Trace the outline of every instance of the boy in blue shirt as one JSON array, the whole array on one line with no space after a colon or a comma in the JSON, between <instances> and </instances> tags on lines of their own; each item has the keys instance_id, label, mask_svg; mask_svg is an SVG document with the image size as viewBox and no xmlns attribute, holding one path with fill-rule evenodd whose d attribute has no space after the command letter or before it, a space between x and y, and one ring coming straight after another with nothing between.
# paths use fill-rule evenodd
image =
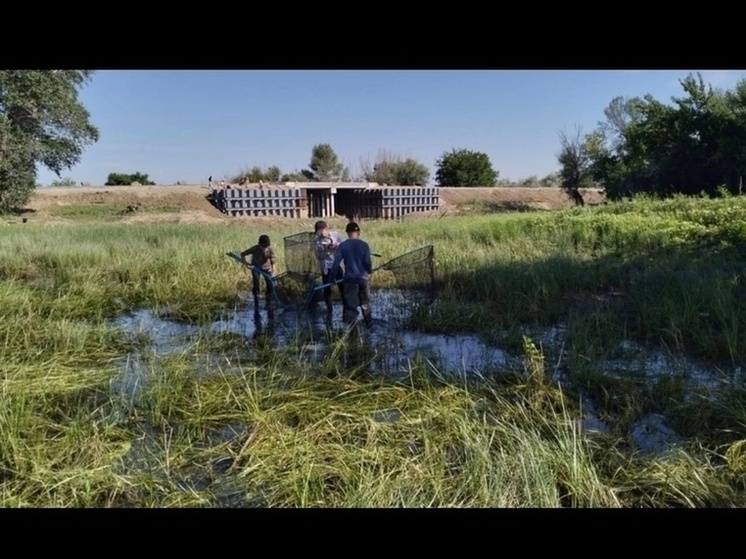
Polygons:
<instances>
[{"instance_id":1,"label":"boy in blue shirt","mask_svg":"<svg viewBox=\"0 0 746 559\"><path fill-rule=\"evenodd\" d=\"M369 278L372 271L372 262L370 246L360 238L360 229L357 223L350 221L346 227L347 239L339 245L335 253L334 260L329 274L330 278L336 278L340 265L344 264L344 277L342 290L344 310L343 315L344 322L349 324L355 321L358 315L357 307L361 307L366 325L370 326L371 320Z\"/></svg>"}]
</instances>

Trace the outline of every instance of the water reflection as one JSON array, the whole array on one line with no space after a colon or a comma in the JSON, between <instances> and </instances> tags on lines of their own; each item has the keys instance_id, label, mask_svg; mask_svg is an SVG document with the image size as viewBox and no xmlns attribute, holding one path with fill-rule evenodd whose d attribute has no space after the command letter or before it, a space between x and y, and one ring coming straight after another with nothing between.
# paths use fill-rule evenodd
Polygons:
<instances>
[{"instance_id":1,"label":"water reflection","mask_svg":"<svg viewBox=\"0 0 746 559\"><path fill-rule=\"evenodd\" d=\"M373 373L399 375L408 373L414 361L427 361L442 372L479 372L487 368L504 366L507 361L505 351L484 344L478 337L468 334L439 335L414 332L406 330L406 323L413 305L406 295L392 291L379 290L374 292L372 311L373 317L370 325L364 325L361 312L351 324L344 324L341 301L335 301L331 309L322 303L313 306L304 313L262 304L251 304L252 298L246 296L247 306L227 312L212 324L201 327L160 319L154 311L143 310L119 318L114 324L132 335L137 335L148 341L136 354L141 355L147 352L164 355L185 349L200 336L215 334L234 334L254 341L258 350L296 348L299 358L317 362L329 354L334 344L343 343L346 347L344 355L348 367L363 368Z\"/></svg>"},{"instance_id":2,"label":"water reflection","mask_svg":"<svg viewBox=\"0 0 746 559\"><path fill-rule=\"evenodd\" d=\"M360 317L351 325L344 325L341 302L335 301L330 313L322 303L302 313L289 309L252 305L250 299L244 307L225 312L217 321L202 327L161 319L155 311L143 310L118 318L114 323L139 344L138 349L123 357L119 374L112 381L112 390L132 402L156 371L159 357L187 351L201 338L230 333L249 342L249 349L262 359L272 359L276 351L281 350L308 364L335 365L327 368L347 372L398 377L407 376L417 363L437 375L448 376L474 375L483 377L520 366L522 356L485 343L476 336L468 334L443 335L418 332L407 329L408 312L411 308L401 293L379 291L374 293L372 326L366 327ZM691 382L691 386L716 388L730 379L722 371L697 365L691 360L625 342L620 343L619 359L599 360L592 368L601 372L649 381L650 377L679 376ZM678 437L657 418L649 418L633 426L632 437L639 448L656 452ZM525 333L548 351L563 351L568 333L567 326L561 324ZM585 432L604 432L608 427L596 417L591 401L583 405L585 414L581 426ZM572 371L564 364L553 368L552 379L568 386ZM213 360L201 354L195 367L214 368L221 355L217 351ZM242 369L239 365L235 370L239 375Z\"/></svg>"},{"instance_id":3,"label":"water reflection","mask_svg":"<svg viewBox=\"0 0 746 559\"><path fill-rule=\"evenodd\" d=\"M157 356L186 352L200 336L231 333L255 342L258 347L297 351L298 357L313 363L323 359L340 339L357 348L347 353L353 366L368 364L372 373L398 375L408 372L414 362L427 363L432 369L444 374L463 373L483 373L520 364L521 356L483 342L479 337L468 334L443 335L418 332L407 329L406 303L402 303L402 294L378 290L374 295L372 326L366 328L359 317L352 325L344 325L341 302L335 301L330 313L325 305L319 304L302 314L289 309L250 305L229 311L213 323L203 327L161 319L156 312L144 309L118 318L114 324L123 330L132 340L141 342L139 350L123 357L122 369L128 371L118 382L120 386L141 386L147 375L146 362ZM716 389L729 375L698 364L681 356L677 357L624 341L621 345L625 358L599 361L596 368L608 373L629 376L658 377L675 374L689 379L693 385ZM546 350L563 346L567 333L566 325L556 325L539 331L525 332L533 339L538 340ZM568 374L567 366L553 368L553 379L562 371Z\"/></svg>"},{"instance_id":4,"label":"water reflection","mask_svg":"<svg viewBox=\"0 0 746 559\"><path fill-rule=\"evenodd\" d=\"M266 318L261 315L259 308L255 308L253 313L254 323L254 332L253 336L254 340L258 341L262 340L268 343L275 335L275 309L271 306L267 308L266 314Z\"/></svg>"}]
</instances>

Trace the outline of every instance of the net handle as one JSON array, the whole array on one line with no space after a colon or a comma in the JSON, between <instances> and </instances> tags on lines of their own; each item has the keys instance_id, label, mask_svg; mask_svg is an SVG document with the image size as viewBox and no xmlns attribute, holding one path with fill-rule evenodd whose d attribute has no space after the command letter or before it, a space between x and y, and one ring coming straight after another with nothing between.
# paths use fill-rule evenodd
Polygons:
<instances>
[{"instance_id":1,"label":"net handle","mask_svg":"<svg viewBox=\"0 0 746 559\"><path fill-rule=\"evenodd\" d=\"M326 283L312 288L306 298L303 302L302 307L304 309L308 307L313 299L313 296L319 291L344 282L344 278L332 282ZM371 274L381 269L387 269L391 262L407 254L426 248L432 248L432 245L427 245L413 250L391 259L385 263L376 267L371 270ZM397 269L408 267L412 265L418 264L423 260L420 260ZM375 253L371 253L371 256L380 257L380 254Z\"/></svg>"},{"instance_id":2,"label":"net handle","mask_svg":"<svg viewBox=\"0 0 746 559\"><path fill-rule=\"evenodd\" d=\"M326 288L331 287L344 281L344 277L342 279L332 282L313 287L309 296L313 295L314 293ZM380 265L372 269L371 273L372 273L385 267L388 263ZM371 253L371 256L376 257L380 257L381 255L377 253Z\"/></svg>"},{"instance_id":3,"label":"net handle","mask_svg":"<svg viewBox=\"0 0 746 559\"><path fill-rule=\"evenodd\" d=\"M381 269L387 269L391 262L407 254L426 248L432 247L432 245L426 245L426 246L415 249L404 254L391 259L385 263L376 267L372 269L371 273ZM317 286L312 289L311 294L323 289L330 287L343 282L345 278ZM399 268L400 269L418 264L426 258L423 259ZM375 253L371 253L371 255L376 257L380 257L382 255Z\"/></svg>"},{"instance_id":4,"label":"net handle","mask_svg":"<svg viewBox=\"0 0 746 559\"><path fill-rule=\"evenodd\" d=\"M237 253L233 252L228 252L225 254L235 261L244 266L252 272L257 273L265 279L271 287L272 297L280 306L288 306L288 303L280 298L277 287L277 284L274 276L265 270L253 266Z\"/></svg>"},{"instance_id":5,"label":"net handle","mask_svg":"<svg viewBox=\"0 0 746 559\"><path fill-rule=\"evenodd\" d=\"M427 260L432 258L432 253L433 245L426 245L408 252L389 260L389 261L383 266L392 271L406 268L417 265ZM403 257L418 251L422 251L424 249L431 249L429 255L408 264L396 267L397 268L390 268L391 263Z\"/></svg>"},{"instance_id":6,"label":"net handle","mask_svg":"<svg viewBox=\"0 0 746 559\"><path fill-rule=\"evenodd\" d=\"M331 287L344 281L344 278L338 280L324 284L316 286L312 289L311 293L313 293L329 287ZM385 267L385 265L381 265L372 269L371 273L375 272Z\"/></svg>"}]
</instances>

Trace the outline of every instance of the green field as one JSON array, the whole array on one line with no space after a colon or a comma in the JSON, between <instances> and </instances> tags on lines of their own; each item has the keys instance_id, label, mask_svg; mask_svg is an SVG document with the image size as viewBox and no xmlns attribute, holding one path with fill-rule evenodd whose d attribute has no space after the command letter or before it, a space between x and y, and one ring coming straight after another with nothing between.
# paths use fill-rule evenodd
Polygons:
<instances>
[{"instance_id":1,"label":"green field","mask_svg":"<svg viewBox=\"0 0 746 559\"><path fill-rule=\"evenodd\" d=\"M247 273L224 256L226 251L246 249L263 232L243 222L234 224L125 224L103 221L105 210L64 209L72 223L0 225L0 379L0 505L7 507L737 507L746 505L746 391L741 375L745 353L746 198L682 199L663 201L641 199L597 207L545 212L500 213L396 222L366 222L363 237L384 260L424 245L434 245L439 296L436 304L416 316L411 331L435 334L469 333L521 359L474 376L440 374L426 361L413 361L405 379L371 374L367 362L387 347L363 347L341 328L329 332L325 356L315 362L302 359L294 342L277 349L258 338L201 330L176 351L160 351L146 335L135 336L114 327L114 319L143 309L175 323L200 327L245 304L238 295L249 288ZM662 416L678 442L665 452L643 452L633 435L641 418ZM717 383L692 383L691 368L653 365L647 357L658 355L711 372ZM137 390L121 390L116 381L124 366L136 367L144 382ZM269 231L283 263L282 237L299 232L292 222ZM582 429L591 405L604 430ZM550 343L541 336L554 328L564 332L560 342ZM383 274L373 286L393 287Z\"/></svg>"}]
</instances>

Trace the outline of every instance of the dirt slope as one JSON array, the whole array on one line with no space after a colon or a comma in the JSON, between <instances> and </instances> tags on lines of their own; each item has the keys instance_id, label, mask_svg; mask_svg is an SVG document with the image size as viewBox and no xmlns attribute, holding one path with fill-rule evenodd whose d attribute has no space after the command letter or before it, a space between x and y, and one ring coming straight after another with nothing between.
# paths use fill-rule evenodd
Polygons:
<instances>
[{"instance_id":1,"label":"dirt slope","mask_svg":"<svg viewBox=\"0 0 746 559\"><path fill-rule=\"evenodd\" d=\"M68 206L104 205L123 208L125 219L132 221L222 221L238 219L223 214L210 204L208 197L210 190L206 185L178 186L50 187L37 189L26 208L24 215L33 220L60 220L54 215L57 208ZM505 211L527 209L552 210L573 206L572 202L564 192L558 188L539 187L533 188L507 187L481 188L444 188L440 188L441 206L438 215L455 215L477 210ZM603 202L603 195L596 190L583 192L589 205ZM287 218L271 218L275 220L283 220Z\"/></svg>"}]
</instances>

